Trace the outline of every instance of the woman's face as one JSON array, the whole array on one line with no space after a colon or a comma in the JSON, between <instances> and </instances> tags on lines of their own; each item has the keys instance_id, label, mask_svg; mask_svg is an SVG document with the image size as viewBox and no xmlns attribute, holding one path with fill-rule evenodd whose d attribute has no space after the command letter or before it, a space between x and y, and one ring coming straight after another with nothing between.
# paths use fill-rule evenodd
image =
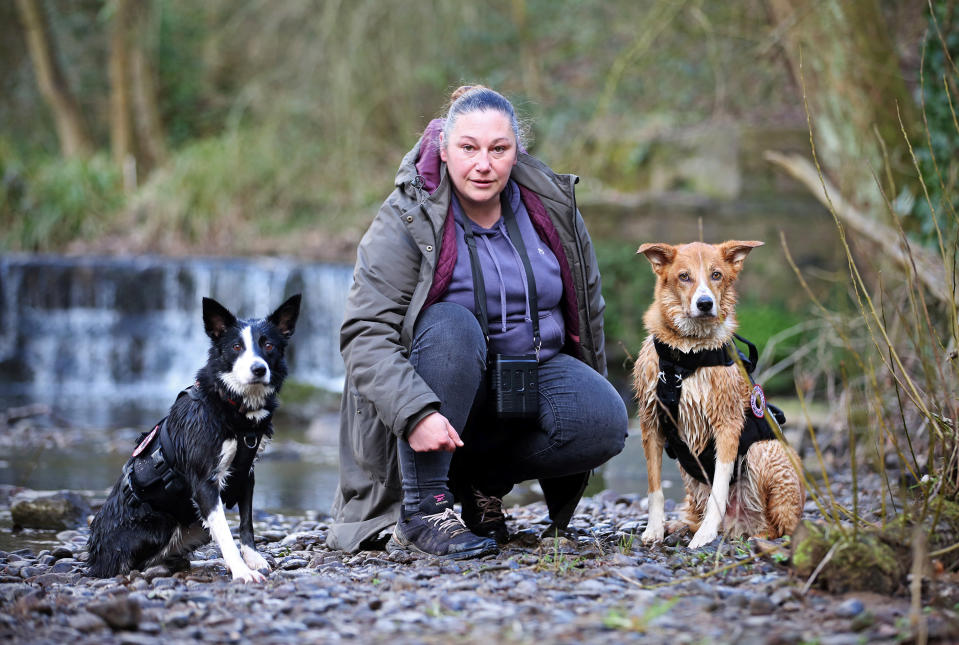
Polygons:
<instances>
[{"instance_id":1,"label":"woman's face","mask_svg":"<svg viewBox=\"0 0 959 645\"><path fill-rule=\"evenodd\" d=\"M516 139L508 117L495 109L462 114L457 119L448 141L444 141L441 147L441 158L447 165L448 172L461 203L467 213L485 210L498 203L499 195L507 184L511 171L517 160Z\"/></svg>"}]
</instances>

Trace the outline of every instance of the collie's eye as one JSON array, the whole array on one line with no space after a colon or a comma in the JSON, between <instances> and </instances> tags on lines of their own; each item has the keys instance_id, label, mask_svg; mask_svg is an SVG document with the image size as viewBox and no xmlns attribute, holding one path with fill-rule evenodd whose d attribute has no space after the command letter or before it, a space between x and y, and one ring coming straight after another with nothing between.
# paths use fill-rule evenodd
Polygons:
<instances>
[{"instance_id":1,"label":"collie's eye","mask_svg":"<svg viewBox=\"0 0 959 645\"><path fill-rule=\"evenodd\" d=\"M239 343L235 343L232 345L232 349L237 352L239 352L243 350L243 345Z\"/></svg>"},{"instance_id":2,"label":"collie's eye","mask_svg":"<svg viewBox=\"0 0 959 645\"><path fill-rule=\"evenodd\" d=\"M263 347L265 351L269 352L273 350L275 345L271 342L268 341L264 343Z\"/></svg>"},{"instance_id":3,"label":"collie's eye","mask_svg":"<svg viewBox=\"0 0 959 645\"><path fill-rule=\"evenodd\" d=\"M689 282L691 278L690 279L690 274L687 272L681 272L678 277L680 281L685 282Z\"/></svg>"},{"instance_id":4,"label":"collie's eye","mask_svg":"<svg viewBox=\"0 0 959 645\"><path fill-rule=\"evenodd\" d=\"M714 271L711 276L713 280L719 280L722 278L722 274L718 271Z\"/></svg>"}]
</instances>

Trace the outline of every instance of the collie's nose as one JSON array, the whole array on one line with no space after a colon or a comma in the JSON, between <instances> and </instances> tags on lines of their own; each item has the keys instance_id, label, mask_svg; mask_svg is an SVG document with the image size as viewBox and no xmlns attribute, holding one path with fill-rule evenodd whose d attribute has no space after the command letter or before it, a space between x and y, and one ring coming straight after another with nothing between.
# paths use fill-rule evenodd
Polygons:
<instances>
[{"instance_id":1,"label":"collie's nose","mask_svg":"<svg viewBox=\"0 0 959 645\"><path fill-rule=\"evenodd\" d=\"M252 367L252 373L258 378L262 378L267 372L267 366L260 364L258 364Z\"/></svg>"},{"instance_id":2,"label":"collie's nose","mask_svg":"<svg viewBox=\"0 0 959 645\"><path fill-rule=\"evenodd\" d=\"M713 300L707 296L703 296L698 299L696 303L698 310L705 313L711 311L713 306Z\"/></svg>"}]
</instances>

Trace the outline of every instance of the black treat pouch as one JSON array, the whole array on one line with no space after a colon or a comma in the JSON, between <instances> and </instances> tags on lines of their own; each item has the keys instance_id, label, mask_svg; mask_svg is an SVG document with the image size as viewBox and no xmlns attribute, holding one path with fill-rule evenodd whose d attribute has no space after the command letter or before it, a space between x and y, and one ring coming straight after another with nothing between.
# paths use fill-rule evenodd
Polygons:
<instances>
[{"instance_id":1,"label":"black treat pouch","mask_svg":"<svg viewBox=\"0 0 959 645\"><path fill-rule=\"evenodd\" d=\"M535 354L523 355L508 355L494 354L489 365L491 390L495 400L497 417L501 419L524 419L535 418L538 414L538 361Z\"/></svg>"}]
</instances>

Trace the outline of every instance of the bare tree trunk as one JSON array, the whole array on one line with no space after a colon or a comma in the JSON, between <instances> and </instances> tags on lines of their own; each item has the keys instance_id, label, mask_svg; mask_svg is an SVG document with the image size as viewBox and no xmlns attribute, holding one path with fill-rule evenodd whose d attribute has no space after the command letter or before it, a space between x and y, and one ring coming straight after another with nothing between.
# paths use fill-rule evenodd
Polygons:
<instances>
[{"instance_id":1,"label":"bare tree trunk","mask_svg":"<svg viewBox=\"0 0 959 645\"><path fill-rule=\"evenodd\" d=\"M783 33L785 55L797 81L803 84L820 161L841 191L871 218L885 222L887 215L874 177L885 177L883 150L876 132L888 150L893 173L898 181L909 171L905 143L901 134L897 106L908 131L913 126L915 109L902 77L895 48L877 0L766 0L774 27Z\"/></svg>"},{"instance_id":2,"label":"bare tree trunk","mask_svg":"<svg viewBox=\"0 0 959 645\"><path fill-rule=\"evenodd\" d=\"M137 136L143 158L139 165L143 175L148 174L151 169L167 159L167 151L157 101L152 58L149 53L152 49L151 27L153 14L151 10L152 5L145 2L137 2L134 7L133 39L130 43L131 83L133 92L134 116Z\"/></svg>"},{"instance_id":3,"label":"bare tree trunk","mask_svg":"<svg viewBox=\"0 0 959 645\"><path fill-rule=\"evenodd\" d=\"M129 45L129 4L127 0L114 0L114 14L111 27L109 62L110 96L110 111L109 115L112 153L115 162L123 172L125 189L130 190L136 185L135 160L133 145L132 116L130 104L131 91L129 85L130 74Z\"/></svg>"},{"instance_id":4,"label":"bare tree trunk","mask_svg":"<svg viewBox=\"0 0 959 645\"><path fill-rule=\"evenodd\" d=\"M57 59L53 40L43 9L38 0L17 0L17 6L26 34L28 46L39 88L44 98L52 110L62 154L68 158L89 156L93 150L93 145L82 117L81 111L71 91Z\"/></svg>"}]
</instances>

